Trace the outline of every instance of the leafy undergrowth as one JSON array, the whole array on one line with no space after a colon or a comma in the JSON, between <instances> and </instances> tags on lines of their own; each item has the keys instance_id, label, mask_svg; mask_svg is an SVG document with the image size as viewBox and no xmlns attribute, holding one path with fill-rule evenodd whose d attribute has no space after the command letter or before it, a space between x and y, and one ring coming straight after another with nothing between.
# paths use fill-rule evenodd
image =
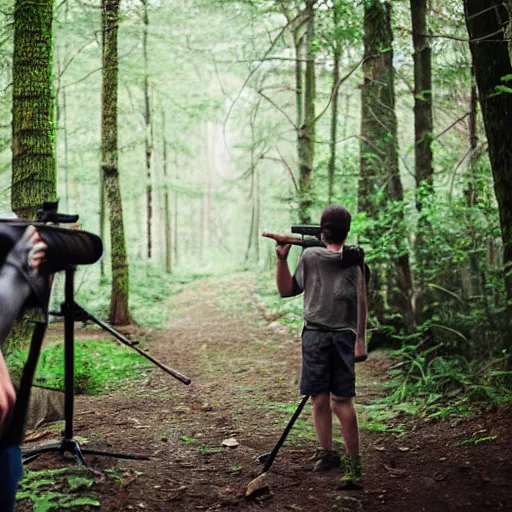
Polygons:
<instances>
[{"instance_id":1,"label":"leafy undergrowth","mask_svg":"<svg viewBox=\"0 0 512 512\"><path fill-rule=\"evenodd\" d=\"M146 361L130 348L122 346L108 338L104 340L75 340L75 371L74 388L75 394L82 394L95 395L104 394L117 389L127 387L133 388L139 383L147 378L150 370ZM54 343L45 346L41 352L34 384L57 390L64 391L64 357L62 343ZM26 358L26 352L18 350L9 356L8 363L11 373L15 378L20 375Z\"/></svg>"},{"instance_id":2,"label":"leafy undergrowth","mask_svg":"<svg viewBox=\"0 0 512 512\"><path fill-rule=\"evenodd\" d=\"M100 502L94 495L92 489L95 479L91 474L84 471L77 472L73 469L65 468L39 471L32 471L26 470L17 493L17 501L22 502L27 500L32 502L33 512L46 512L52 510L93 510L100 506Z\"/></svg>"},{"instance_id":3,"label":"leafy undergrowth","mask_svg":"<svg viewBox=\"0 0 512 512\"><path fill-rule=\"evenodd\" d=\"M490 358L483 361L472 361L461 356L451 357L434 354L442 348L442 344L425 350L420 343L415 345L406 345L391 354L391 358L395 360L389 371L391 379L384 385L389 393L386 401L393 406L402 403L412 404L417 408L417 412L430 419L439 419L471 416L473 409L483 406L494 406L512 402L512 373L509 369L512 361L511 355L503 351L500 357Z\"/></svg>"}]
</instances>

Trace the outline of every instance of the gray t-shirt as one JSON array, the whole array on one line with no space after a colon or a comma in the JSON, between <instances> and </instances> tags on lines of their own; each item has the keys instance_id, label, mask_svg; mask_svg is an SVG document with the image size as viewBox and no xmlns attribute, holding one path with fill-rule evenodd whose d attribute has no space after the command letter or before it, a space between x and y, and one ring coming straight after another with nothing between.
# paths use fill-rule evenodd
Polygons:
<instances>
[{"instance_id":1,"label":"gray t-shirt","mask_svg":"<svg viewBox=\"0 0 512 512\"><path fill-rule=\"evenodd\" d=\"M304 319L307 327L334 330L357 330L357 302L358 278L363 275L357 265L343 267L341 262L343 257L343 253L332 251L322 247L312 247L304 250L298 266L293 277L294 296L304 292Z\"/></svg>"}]
</instances>

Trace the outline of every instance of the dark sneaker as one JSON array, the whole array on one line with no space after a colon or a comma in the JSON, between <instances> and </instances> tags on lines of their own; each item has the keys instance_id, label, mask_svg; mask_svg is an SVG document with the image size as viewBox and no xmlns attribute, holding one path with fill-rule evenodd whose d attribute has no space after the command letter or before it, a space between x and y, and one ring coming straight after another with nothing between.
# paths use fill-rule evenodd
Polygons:
<instances>
[{"instance_id":1,"label":"dark sneaker","mask_svg":"<svg viewBox=\"0 0 512 512\"><path fill-rule=\"evenodd\" d=\"M317 472L321 472L339 468L340 464L340 457L336 450L332 449L331 450L327 450L323 448L317 448L315 455L309 459L316 462L313 467L313 471Z\"/></svg>"},{"instance_id":2,"label":"dark sneaker","mask_svg":"<svg viewBox=\"0 0 512 512\"><path fill-rule=\"evenodd\" d=\"M363 489L362 473L361 466L361 460L360 456L344 456L341 460L341 468L344 473L339 482L339 488L342 490L359 490Z\"/></svg>"}]
</instances>

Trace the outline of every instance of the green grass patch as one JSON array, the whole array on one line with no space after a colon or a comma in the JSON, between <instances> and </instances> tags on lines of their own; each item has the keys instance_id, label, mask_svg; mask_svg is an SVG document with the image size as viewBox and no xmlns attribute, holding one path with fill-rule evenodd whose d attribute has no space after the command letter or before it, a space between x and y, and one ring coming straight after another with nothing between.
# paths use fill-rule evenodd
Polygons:
<instances>
[{"instance_id":1,"label":"green grass patch","mask_svg":"<svg viewBox=\"0 0 512 512\"><path fill-rule=\"evenodd\" d=\"M390 425L385 423L379 422L370 422L362 420L363 421L359 421L359 427L361 430L365 430L378 432L393 433L401 435L405 435L406 429L404 424L394 425Z\"/></svg>"},{"instance_id":2,"label":"green grass patch","mask_svg":"<svg viewBox=\"0 0 512 512\"><path fill-rule=\"evenodd\" d=\"M120 388L134 388L137 383L146 378L150 370L147 361L130 348L123 346L112 340L81 340L75 342L75 368L74 393L79 394L97 395L105 394ZM64 390L64 354L63 347L61 343L46 345L41 352L34 384L58 390ZM8 361L9 368L14 377L19 377L26 359L26 351L16 351L9 356Z\"/></svg>"},{"instance_id":3,"label":"green grass patch","mask_svg":"<svg viewBox=\"0 0 512 512\"><path fill-rule=\"evenodd\" d=\"M479 435L482 433L477 432L476 431L471 438L457 441L456 444L459 445L473 445L486 444L491 442L497 439L498 435L489 436L485 436Z\"/></svg>"},{"instance_id":4,"label":"green grass patch","mask_svg":"<svg viewBox=\"0 0 512 512\"><path fill-rule=\"evenodd\" d=\"M100 501L96 497L92 489L95 482L94 477L88 473L77 474L75 469L66 468L62 469L35 471L26 470L24 477L20 483L16 498L17 502L28 501L32 502L33 512L45 512L53 510L77 510L84 511L97 509L100 505Z\"/></svg>"},{"instance_id":5,"label":"green grass patch","mask_svg":"<svg viewBox=\"0 0 512 512\"><path fill-rule=\"evenodd\" d=\"M405 434L405 424L394 421L403 414L414 415L419 411L417 405L413 403L391 404L385 399L377 399L368 404L356 404L356 408L358 412L360 429L379 432L393 433L403 435Z\"/></svg>"},{"instance_id":6,"label":"green grass patch","mask_svg":"<svg viewBox=\"0 0 512 512\"><path fill-rule=\"evenodd\" d=\"M471 416L472 412L471 406L467 405L464 401L459 401L451 405L441 404L435 404L425 407L422 412L426 416L432 419L437 419L441 420L446 419L463 418L467 418Z\"/></svg>"},{"instance_id":7,"label":"green grass patch","mask_svg":"<svg viewBox=\"0 0 512 512\"><path fill-rule=\"evenodd\" d=\"M309 401L305 406L301 414L297 419L287 438L287 443L297 444L303 441L314 441L318 438L313 423L311 415L311 405ZM279 403L269 402L264 405L272 412L271 414L274 418L273 423L277 425L282 426L283 430L291 418L297 408L298 404L296 403Z\"/></svg>"},{"instance_id":8,"label":"green grass patch","mask_svg":"<svg viewBox=\"0 0 512 512\"><path fill-rule=\"evenodd\" d=\"M187 444L189 444L197 446L200 452L206 455L217 453L223 451L223 448L217 447L209 447L202 443L202 442L195 439L190 438L186 436L180 436L180 440L186 443Z\"/></svg>"}]
</instances>

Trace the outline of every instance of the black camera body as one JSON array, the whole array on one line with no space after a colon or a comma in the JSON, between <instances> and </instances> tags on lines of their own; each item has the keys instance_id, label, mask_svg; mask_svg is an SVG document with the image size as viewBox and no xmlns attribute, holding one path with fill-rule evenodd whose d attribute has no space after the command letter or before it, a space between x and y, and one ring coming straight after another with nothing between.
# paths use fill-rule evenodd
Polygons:
<instances>
[{"instance_id":1,"label":"black camera body","mask_svg":"<svg viewBox=\"0 0 512 512\"><path fill-rule=\"evenodd\" d=\"M295 234L299 234L303 236L313 236L319 239L321 238L321 227L318 225L295 225L291 227L291 232Z\"/></svg>"},{"instance_id":2,"label":"black camera body","mask_svg":"<svg viewBox=\"0 0 512 512\"><path fill-rule=\"evenodd\" d=\"M88 232L74 229L60 227L27 220L20 220L0 219L0 267L3 263L7 255L21 237L29 225L34 225L47 246L46 255L46 260L42 268L43 273L51 274L61 271L72 265L92 264L99 260L103 251L103 245L101 240L98 236Z\"/></svg>"},{"instance_id":3,"label":"black camera body","mask_svg":"<svg viewBox=\"0 0 512 512\"><path fill-rule=\"evenodd\" d=\"M48 223L60 224L67 223L75 223L79 220L79 215L73 214L74 215L64 214L58 213L58 201L51 202L46 200L40 207L37 212L36 220L39 222Z\"/></svg>"},{"instance_id":4,"label":"black camera body","mask_svg":"<svg viewBox=\"0 0 512 512\"><path fill-rule=\"evenodd\" d=\"M54 203L44 203L39 210L36 221L25 219L0 219L0 267L2 267L8 255L16 244L20 240L28 226L33 225L37 230L41 238L47 246L45 262L41 265L40 276L47 281L50 275L76 265L92 264L99 260L103 252L103 246L100 236L81 230L57 226L53 223L75 223L78 219L78 215L66 215L57 213L57 202ZM41 304L41 297L36 297L36 294L32 294L27 301L26 308ZM48 282L44 288L48 289Z\"/></svg>"},{"instance_id":5,"label":"black camera body","mask_svg":"<svg viewBox=\"0 0 512 512\"><path fill-rule=\"evenodd\" d=\"M103 246L100 236L82 230L58 226L57 223L75 223L80 216L61 214L57 212L58 202L45 202L38 211L36 221L25 219L0 219L0 267L11 249L21 237L28 226L32 225L36 227L42 239L48 247L46 251L46 261L42 269L46 273L51 274L63 270L71 265L77 265L92 264L99 260L103 252Z\"/></svg>"}]
</instances>

